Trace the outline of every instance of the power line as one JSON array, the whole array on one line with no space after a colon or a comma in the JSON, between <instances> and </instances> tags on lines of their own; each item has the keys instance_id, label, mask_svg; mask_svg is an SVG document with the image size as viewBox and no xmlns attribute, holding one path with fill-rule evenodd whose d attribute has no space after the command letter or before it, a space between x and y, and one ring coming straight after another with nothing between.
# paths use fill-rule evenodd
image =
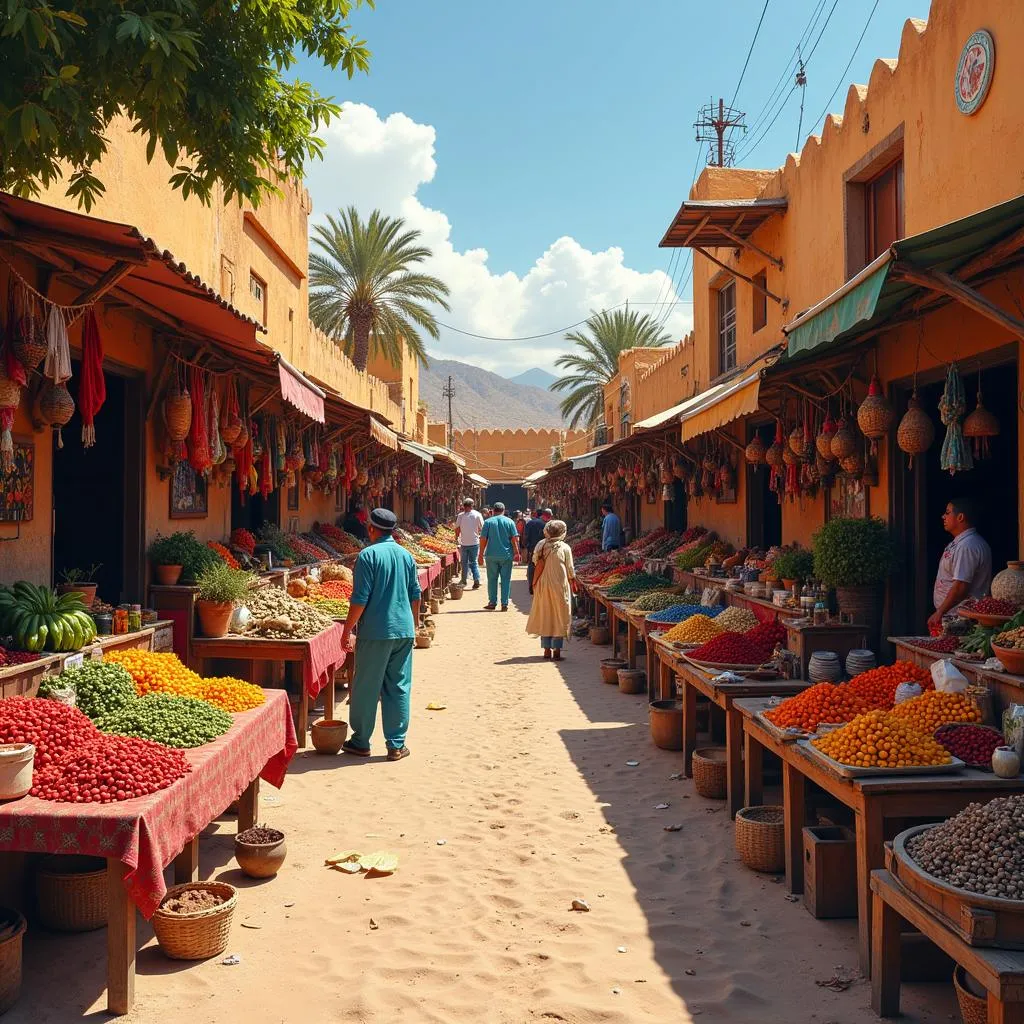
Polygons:
<instances>
[{"instance_id":1,"label":"power line","mask_svg":"<svg viewBox=\"0 0 1024 1024\"><path fill-rule=\"evenodd\" d=\"M831 8L829 12L814 44L808 54L806 60L809 61L816 50L831 20L832 16L840 0L834 0Z\"/></svg>"},{"instance_id":2,"label":"power line","mask_svg":"<svg viewBox=\"0 0 1024 1024\"><path fill-rule=\"evenodd\" d=\"M790 90L786 95L782 103L771 120L756 139L751 141L750 145L739 156L744 159L756 150L760 143L763 140L774 125L785 108L798 86L794 83Z\"/></svg>"},{"instance_id":3,"label":"power line","mask_svg":"<svg viewBox=\"0 0 1024 1024\"><path fill-rule=\"evenodd\" d=\"M730 103L730 107L734 106L746 72L770 2L770 0L765 0L763 8L747 53L734 93L733 97Z\"/></svg>"}]
</instances>

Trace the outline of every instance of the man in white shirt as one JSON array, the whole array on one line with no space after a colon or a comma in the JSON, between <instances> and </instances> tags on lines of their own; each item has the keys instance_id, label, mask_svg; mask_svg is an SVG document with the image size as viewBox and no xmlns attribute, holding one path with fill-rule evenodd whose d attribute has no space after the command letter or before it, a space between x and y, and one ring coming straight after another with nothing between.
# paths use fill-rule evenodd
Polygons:
<instances>
[{"instance_id":1,"label":"man in white shirt","mask_svg":"<svg viewBox=\"0 0 1024 1024\"><path fill-rule=\"evenodd\" d=\"M462 585L466 586L468 573L471 568L474 581L473 589L479 589L481 585L478 563L479 543L484 520L480 512L475 509L473 499L465 498L463 502L463 510L456 518L457 541L459 545L462 568Z\"/></svg>"},{"instance_id":2,"label":"man in white shirt","mask_svg":"<svg viewBox=\"0 0 1024 1024\"><path fill-rule=\"evenodd\" d=\"M936 610L928 619L929 627L935 629L941 626L942 616L967 598L981 598L988 594L992 576L992 558L990 546L978 533L974 525L975 513L973 502L967 499L957 499L947 504L943 517L944 529L954 537L943 552L933 590L933 600Z\"/></svg>"}]
</instances>

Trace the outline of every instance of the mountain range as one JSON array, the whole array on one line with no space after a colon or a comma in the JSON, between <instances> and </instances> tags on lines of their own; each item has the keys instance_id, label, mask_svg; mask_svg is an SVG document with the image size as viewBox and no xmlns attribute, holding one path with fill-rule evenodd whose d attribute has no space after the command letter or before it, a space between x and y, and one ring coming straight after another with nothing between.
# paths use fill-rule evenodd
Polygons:
<instances>
[{"instance_id":1,"label":"mountain range","mask_svg":"<svg viewBox=\"0 0 1024 1024\"><path fill-rule=\"evenodd\" d=\"M562 419L559 409L560 396L547 390L546 386L555 377L540 368L530 369L514 378L508 379L479 367L454 360L432 359L428 368L420 371L420 398L428 403L431 421L447 420L448 400L441 394L450 374L453 380L454 396L452 402L453 422L455 430L482 429L561 427Z\"/></svg>"}]
</instances>

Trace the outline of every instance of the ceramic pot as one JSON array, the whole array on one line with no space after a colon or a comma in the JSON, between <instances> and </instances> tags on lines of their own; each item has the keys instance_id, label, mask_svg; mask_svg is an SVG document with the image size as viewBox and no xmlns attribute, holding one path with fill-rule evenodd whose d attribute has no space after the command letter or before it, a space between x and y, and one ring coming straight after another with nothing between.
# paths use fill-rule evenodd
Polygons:
<instances>
[{"instance_id":1,"label":"ceramic pot","mask_svg":"<svg viewBox=\"0 0 1024 1024\"><path fill-rule=\"evenodd\" d=\"M76 592L80 594L83 603L86 609L91 608L95 600L98 585L95 583L85 583L69 584L65 583L57 586L56 591L59 595L72 592Z\"/></svg>"},{"instance_id":2,"label":"ceramic pot","mask_svg":"<svg viewBox=\"0 0 1024 1024\"><path fill-rule=\"evenodd\" d=\"M1000 778L1008 779L1017 777L1020 772L1020 758L1013 746L1000 746L995 749L992 756L992 768L995 775Z\"/></svg>"},{"instance_id":3,"label":"ceramic pot","mask_svg":"<svg viewBox=\"0 0 1024 1024\"><path fill-rule=\"evenodd\" d=\"M241 843L236 835L234 842L234 852L236 860L244 874L253 878L263 878L275 876L286 858L287 850L285 839L282 833L282 839L267 843Z\"/></svg>"},{"instance_id":4,"label":"ceramic pot","mask_svg":"<svg viewBox=\"0 0 1024 1024\"><path fill-rule=\"evenodd\" d=\"M154 565L154 573L159 584L166 586L172 586L177 585L183 570L183 566L179 565Z\"/></svg>"},{"instance_id":5,"label":"ceramic pot","mask_svg":"<svg viewBox=\"0 0 1024 1024\"><path fill-rule=\"evenodd\" d=\"M661 749L678 751L683 749L683 708L682 701L677 699L651 701L650 706L650 729L653 742Z\"/></svg>"},{"instance_id":6,"label":"ceramic pot","mask_svg":"<svg viewBox=\"0 0 1024 1024\"><path fill-rule=\"evenodd\" d=\"M1008 561L1007 566L994 577L991 584L991 594L994 598L1011 601L1019 605L1024 604L1024 561Z\"/></svg>"},{"instance_id":7,"label":"ceramic pot","mask_svg":"<svg viewBox=\"0 0 1024 1024\"><path fill-rule=\"evenodd\" d=\"M195 603L203 636L216 638L226 636L234 610L233 602L213 602L200 600Z\"/></svg>"},{"instance_id":8,"label":"ceramic pot","mask_svg":"<svg viewBox=\"0 0 1024 1024\"><path fill-rule=\"evenodd\" d=\"M340 751L347 736L348 725L346 721L322 719L311 726L311 736L313 745L317 753L333 755Z\"/></svg>"}]
</instances>

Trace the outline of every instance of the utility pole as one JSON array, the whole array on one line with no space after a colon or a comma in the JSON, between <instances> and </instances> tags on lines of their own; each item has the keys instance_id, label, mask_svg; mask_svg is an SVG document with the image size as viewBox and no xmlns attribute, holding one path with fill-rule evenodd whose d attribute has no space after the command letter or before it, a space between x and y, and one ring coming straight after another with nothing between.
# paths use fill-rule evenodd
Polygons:
<instances>
[{"instance_id":1,"label":"utility pole","mask_svg":"<svg viewBox=\"0 0 1024 1024\"><path fill-rule=\"evenodd\" d=\"M746 127L744 122L745 114L737 109L724 104L724 100L720 98L716 106L712 103L702 107L694 124L696 131L696 141L709 143L713 147L710 151L711 159L707 162L713 166L724 167L733 163L734 155L734 146L725 136L732 128L741 128L745 133Z\"/></svg>"},{"instance_id":2,"label":"utility pole","mask_svg":"<svg viewBox=\"0 0 1024 1024\"><path fill-rule=\"evenodd\" d=\"M455 393L453 377L449 374L447 384L443 387L442 396L448 399L448 447L451 451L453 443L453 423L452 400Z\"/></svg>"}]
</instances>

